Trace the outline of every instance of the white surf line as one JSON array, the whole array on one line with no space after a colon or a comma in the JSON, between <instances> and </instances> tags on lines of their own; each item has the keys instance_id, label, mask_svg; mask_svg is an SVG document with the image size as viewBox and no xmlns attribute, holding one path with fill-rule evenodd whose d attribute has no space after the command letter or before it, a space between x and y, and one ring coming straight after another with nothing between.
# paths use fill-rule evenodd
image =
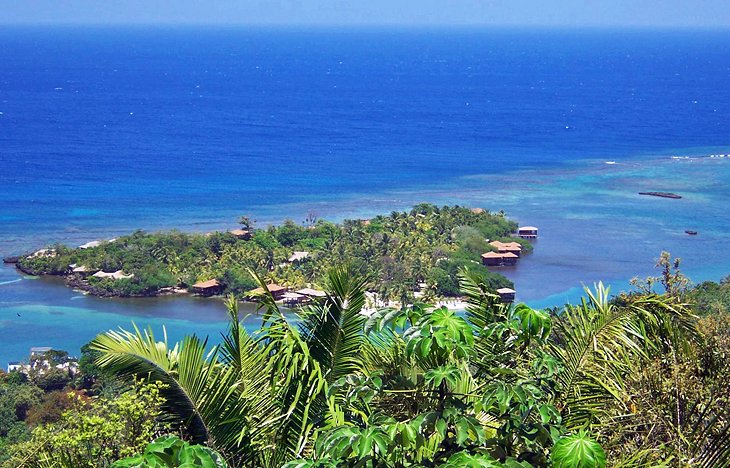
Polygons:
<instances>
[{"instance_id":1,"label":"white surf line","mask_svg":"<svg viewBox=\"0 0 730 468\"><path fill-rule=\"evenodd\" d=\"M3 282L0 282L0 285L5 285L14 283L22 281L22 278L18 278L20 279L16 279Z\"/></svg>"}]
</instances>

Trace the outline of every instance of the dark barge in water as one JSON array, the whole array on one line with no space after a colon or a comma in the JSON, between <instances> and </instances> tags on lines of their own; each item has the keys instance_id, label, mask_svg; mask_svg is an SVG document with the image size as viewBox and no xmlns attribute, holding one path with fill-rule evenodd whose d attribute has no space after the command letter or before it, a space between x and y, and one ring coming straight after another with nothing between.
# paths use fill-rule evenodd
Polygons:
<instances>
[{"instance_id":1,"label":"dark barge in water","mask_svg":"<svg viewBox=\"0 0 730 468\"><path fill-rule=\"evenodd\" d=\"M674 193L668 192L639 192L639 195L643 195L659 197L665 198L676 199L680 199L683 197L682 196Z\"/></svg>"}]
</instances>

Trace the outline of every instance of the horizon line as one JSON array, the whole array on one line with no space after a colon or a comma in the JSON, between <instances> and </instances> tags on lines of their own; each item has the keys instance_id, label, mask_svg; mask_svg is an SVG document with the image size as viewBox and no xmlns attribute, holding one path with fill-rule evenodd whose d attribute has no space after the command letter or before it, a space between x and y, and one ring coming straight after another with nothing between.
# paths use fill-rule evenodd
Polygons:
<instances>
[{"instance_id":1,"label":"horizon line","mask_svg":"<svg viewBox=\"0 0 730 468\"><path fill-rule=\"evenodd\" d=\"M255 22L193 22L137 21L128 22L120 21L94 22L52 21L31 22L27 21L0 21L0 28L5 27L89 27L93 28L110 27L213 28L229 29L234 28L244 28L277 29L286 28L319 29L347 28L360 29L524 29L551 30L662 30L715 31L730 31L730 24L697 25L677 24L563 24L499 23L399 23L395 22L381 23L351 22L342 23L330 22L305 23L289 22L271 22L267 23Z\"/></svg>"}]
</instances>

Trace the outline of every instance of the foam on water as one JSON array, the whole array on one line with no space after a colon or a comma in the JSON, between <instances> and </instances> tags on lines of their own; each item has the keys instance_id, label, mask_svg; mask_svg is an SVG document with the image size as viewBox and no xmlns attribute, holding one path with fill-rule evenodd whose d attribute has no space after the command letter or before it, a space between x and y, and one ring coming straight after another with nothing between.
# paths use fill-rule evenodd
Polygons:
<instances>
[{"instance_id":1,"label":"foam on water","mask_svg":"<svg viewBox=\"0 0 730 468\"><path fill-rule=\"evenodd\" d=\"M4 281L0 282L0 286L16 283L22 281L22 279L14 279L12 280Z\"/></svg>"}]
</instances>

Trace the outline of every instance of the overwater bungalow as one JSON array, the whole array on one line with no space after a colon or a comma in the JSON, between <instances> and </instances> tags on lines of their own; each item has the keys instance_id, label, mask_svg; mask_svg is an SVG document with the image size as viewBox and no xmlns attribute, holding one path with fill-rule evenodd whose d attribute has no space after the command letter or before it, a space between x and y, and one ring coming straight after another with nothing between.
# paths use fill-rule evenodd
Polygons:
<instances>
[{"instance_id":1,"label":"overwater bungalow","mask_svg":"<svg viewBox=\"0 0 730 468\"><path fill-rule=\"evenodd\" d=\"M290 307L303 304L311 300L307 296L294 292L287 292L283 294L282 299L285 305Z\"/></svg>"},{"instance_id":2,"label":"overwater bungalow","mask_svg":"<svg viewBox=\"0 0 730 468\"><path fill-rule=\"evenodd\" d=\"M194 284L191 288L193 292L205 296L209 296L222 293L223 287L217 279L212 279L205 281L199 282Z\"/></svg>"},{"instance_id":3,"label":"overwater bungalow","mask_svg":"<svg viewBox=\"0 0 730 468\"><path fill-rule=\"evenodd\" d=\"M525 239L538 239L538 228L533 226L525 226L519 228L517 232L518 236Z\"/></svg>"},{"instance_id":4,"label":"overwater bungalow","mask_svg":"<svg viewBox=\"0 0 730 468\"><path fill-rule=\"evenodd\" d=\"M502 255L503 266L512 266L516 265L519 258L519 256L514 253L511 252L507 252L500 255Z\"/></svg>"},{"instance_id":5,"label":"overwater bungalow","mask_svg":"<svg viewBox=\"0 0 730 468\"><path fill-rule=\"evenodd\" d=\"M501 266L503 263L503 254L498 253L494 252L488 252L481 255L482 260L482 264L486 266Z\"/></svg>"},{"instance_id":6,"label":"overwater bungalow","mask_svg":"<svg viewBox=\"0 0 730 468\"><path fill-rule=\"evenodd\" d=\"M522 247L519 243L515 242L503 243L499 241L493 241L488 244L497 249L498 253L511 253L519 257L521 256Z\"/></svg>"},{"instance_id":7,"label":"overwater bungalow","mask_svg":"<svg viewBox=\"0 0 730 468\"><path fill-rule=\"evenodd\" d=\"M496 290L497 294L499 295L502 302L507 303L511 303L515 301L515 297L516 291L510 288L501 288Z\"/></svg>"},{"instance_id":8,"label":"overwater bungalow","mask_svg":"<svg viewBox=\"0 0 730 468\"><path fill-rule=\"evenodd\" d=\"M295 292L313 299L320 299L326 297L326 293L323 291L310 288L303 288L296 291Z\"/></svg>"},{"instance_id":9,"label":"overwater bungalow","mask_svg":"<svg viewBox=\"0 0 730 468\"><path fill-rule=\"evenodd\" d=\"M288 289L284 286L272 283L267 285L269 291L275 300L279 300L283 299L284 295ZM248 293L248 297L254 297L259 296L265 293L263 288L260 287L253 290Z\"/></svg>"},{"instance_id":10,"label":"overwater bungalow","mask_svg":"<svg viewBox=\"0 0 730 468\"><path fill-rule=\"evenodd\" d=\"M522 246L516 243L512 243L515 245L506 245L503 247L503 251L500 252L503 253L509 253L515 255L516 257L520 257L521 255L522 250Z\"/></svg>"}]
</instances>

